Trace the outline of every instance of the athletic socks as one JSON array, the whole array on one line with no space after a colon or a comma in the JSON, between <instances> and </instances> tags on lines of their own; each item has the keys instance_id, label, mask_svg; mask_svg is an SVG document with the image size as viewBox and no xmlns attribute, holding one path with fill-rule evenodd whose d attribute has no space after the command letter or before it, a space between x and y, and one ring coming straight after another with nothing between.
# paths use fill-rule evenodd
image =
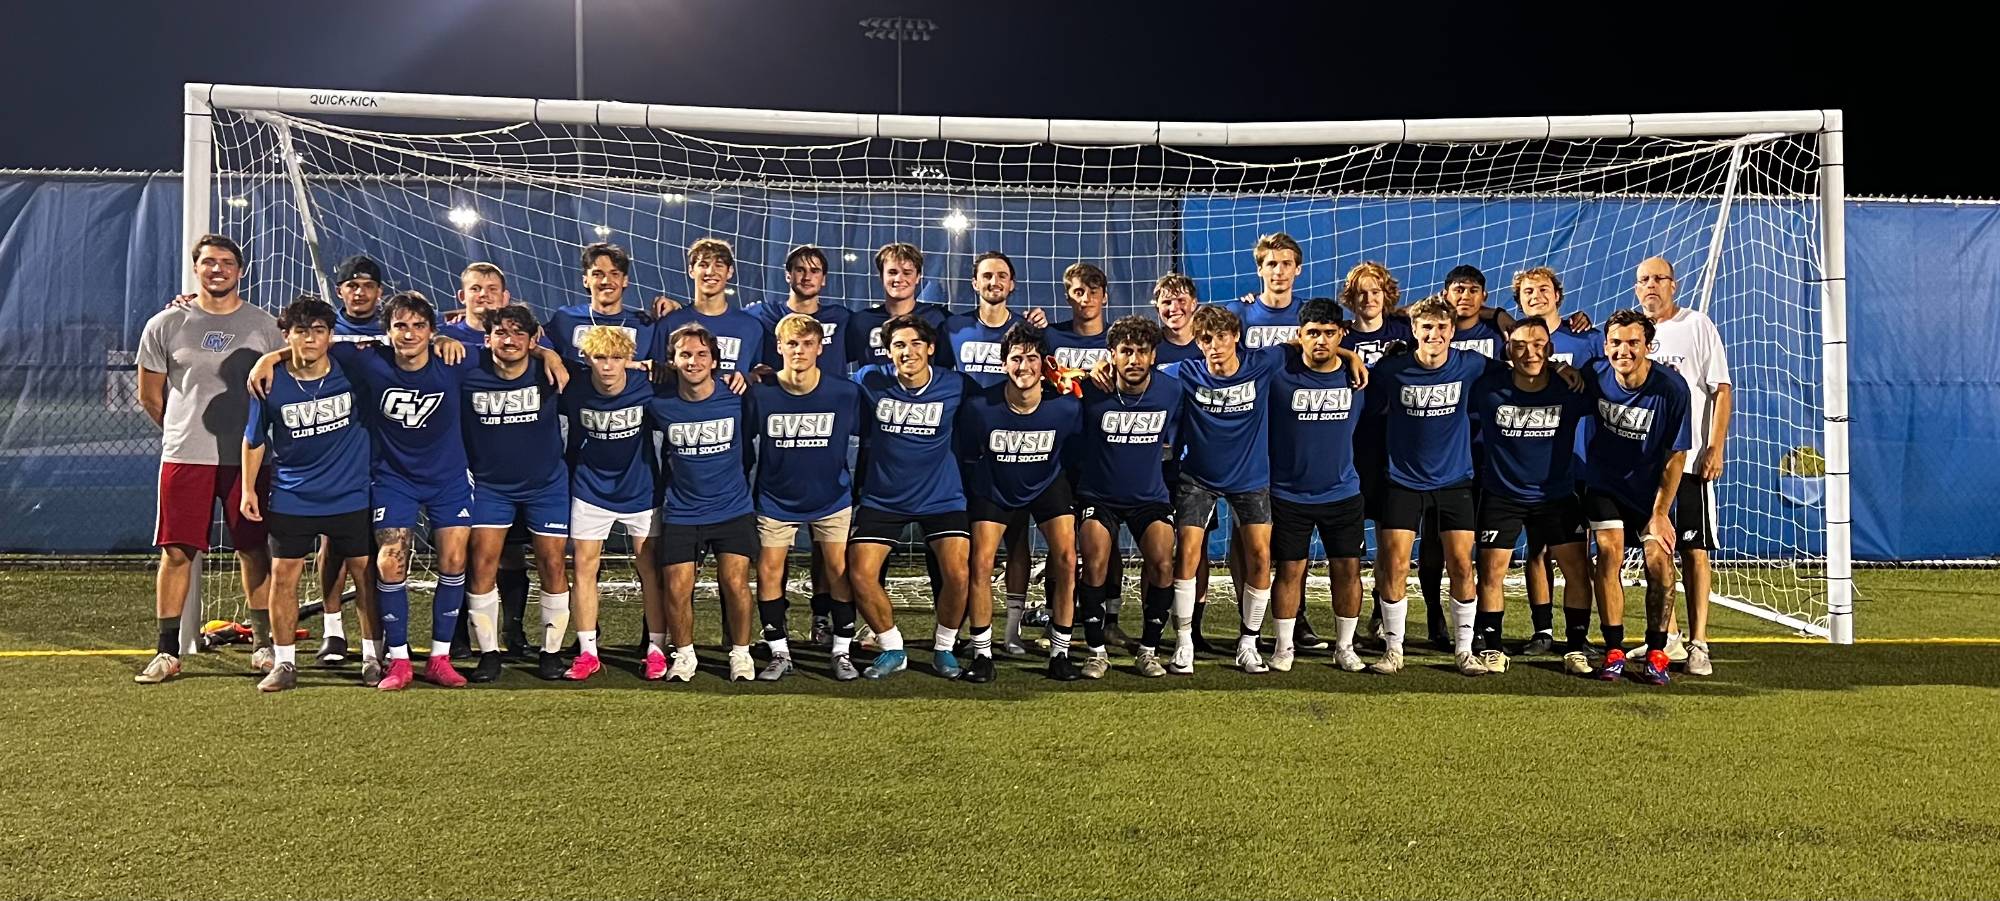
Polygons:
<instances>
[{"instance_id":1,"label":"athletic socks","mask_svg":"<svg viewBox=\"0 0 2000 901\"><path fill-rule=\"evenodd\" d=\"M1275 653L1282 653L1292 650L1294 646L1294 630L1297 622L1296 618L1278 618L1275 622L1276 629L1275 638ZM1254 641L1255 635L1248 636Z\"/></svg>"},{"instance_id":2,"label":"athletic socks","mask_svg":"<svg viewBox=\"0 0 2000 901\"><path fill-rule=\"evenodd\" d=\"M253 629L254 647L259 648L272 646L272 633L270 613L268 609L253 609L249 611Z\"/></svg>"},{"instance_id":3,"label":"athletic socks","mask_svg":"<svg viewBox=\"0 0 2000 901\"><path fill-rule=\"evenodd\" d=\"M1479 611L1474 615L1475 633L1475 645L1489 651L1502 651L1502 622L1505 611Z\"/></svg>"},{"instance_id":4,"label":"athletic socks","mask_svg":"<svg viewBox=\"0 0 2000 901\"><path fill-rule=\"evenodd\" d=\"M1565 652L1583 652L1587 649L1590 612L1588 607L1575 609L1564 607L1566 647Z\"/></svg>"},{"instance_id":5,"label":"athletic socks","mask_svg":"<svg viewBox=\"0 0 2000 901\"><path fill-rule=\"evenodd\" d=\"M504 635L519 635L523 629L526 605L529 593L530 582L527 569L498 569L496 577L499 599L501 628Z\"/></svg>"},{"instance_id":6,"label":"athletic socks","mask_svg":"<svg viewBox=\"0 0 2000 901\"><path fill-rule=\"evenodd\" d=\"M1471 653L1475 633L1477 610L1477 600L1454 601L1454 652L1460 654Z\"/></svg>"},{"instance_id":7,"label":"athletic socks","mask_svg":"<svg viewBox=\"0 0 2000 901\"><path fill-rule=\"evenodd\" d=\"M1606 623L1601 625L1601 630L1607 654L1612 649L1623 651L1625 638L1623 623L1615 625Z\"/></svg>"},{"instance_id":8,"label":"athletic socks","mask_svg":"<svg viewBox=\"0 0 2000 901\"><path fill-rule=\"evenodd\" d=\"M667 636L665 632L648 632L647 637L648 645L647 649L648 653L658 650L664 653L667 645Z\"/></svg>"},{"instance_id":9,"label":"athletic socks","mask_svg":"<svg viewBox=\"0 0 2000 901\"><path fill-rule=\"evenodd\" d=\"M1336 648L1353 648L1359 621L1359 617L1346 617L1336 615Z\"/></svg>"},{"instance_id":10,"label":"athletic socks","mask_svg":"<svg viewBox=\"0 0 2000 901\"><path fill-rule=\"evenodd\" d=\"M1190 642L1195 627L1196 599L1196 579L1176 579L1173 583L1172 613L1177 636L1182 642Z\"/></svg>"},{"instance_id":11,"label":"athletic socks","mask_svg":"<svg viewBox=\"0 0 2000 901\"><path fill-rule=\"evenodd\" d=\"M1646 645L1649 651L1654 650L1665 650L1667 640L1667 631L1649 629L1645 631Z\"/></svg>"},{"instance_id":12,"label":"athletic socks","mask_svg":"<svg viewBox=\"0 0 2000 901\"><path fill-rule=\"evenodd\" d=\"M380 662L381 658L381 640L363 638L361 642L363 660Z\"/></svg>"},{"instance_id":13,"label":"athletic socks","mask_svg":"<svg viewBox=\"0 0 2000 901\"><path fill-rule=\"evenodd\" d=\"M432 655L448 654L450 646L458 626L460 610L465 600L465 576L463 572L453 573L439 573L433 598Z\"/></svg>"},{"instance_id":14,"label":"athletic socks","mask_svg":"<svg viewBox=\"0 0 2000 901\"><path fill-rule=\"evenodd\" d=\"M1161 641L1174 600L1175 590L1172 586L1157 587L1148 585L1143 587L1143 599L1144 617L1142 635L1142 642L1146 647L1157 648Z\"/></svg>"},{"instance_id":15,"label":"athletic socks","mask_svg":"<svg viewBox=\"0 0 2000 901\"><path fill-rule=\"evenodd\" d=\"M992 658L992 631L990 626L974 627L971 634L974 656Z\"/></svg>"},{"instance_id":16,"label":"athletic socks","mask_svg":"<svg viewBox=\"0 0 2000 901\"><path fill-rule=\"evenodd\" d=\"M324 638L345 638L343 617L341 613L322 613L322 632Z\"/></svg>"},{"instance_id":17,"label":"athletic socks","mask_svg":"<svg viewBox=\"0 0 2000 901\"><path fill-rule=\"evenodd\" d=\"M889 630L877 634L877 641L882 651L886 652L903 650L904 641L899 628L892 626Z\"/></svg>"},{"instance_id":18,"label":"athletic socks","mask_svg":"<svg viewBox=\"0 0 2000 901\"><path fill-rule=\"evenodd\" d=\"M1393 600L1381 598L1382 628L1386 650L1400 652L1403 648L1407 622L1408 604L1402 599Z\"/></svg>"},{"instance_id":19,"label":"athletic socks","mask_svg":"<svg viewBox=\"0 0 2000 901\"><path fill-rule=\"evenodd\" d=\"M954 650L958 629L954 627L948 627L940 625L934 629L933 651L949 652Z\"/></svg>"},{"instance_id":20,"label":"athletic socks","mask_svg":"<svg viewBox=\"0 0 2000 901\"><path fill-rule=\"evenodd\" d=\"M551 593L544 590L540 598L541 622L543 627L542 650L546 653L557 653L561 650L564 636L567 632L570 615L570 592Z\"/></svg>"},{"instance_id":21,"label":"athletic socks","mask_svg":"<svg viewBox=\"0 0 2000 901\"><path fill-rule=\"evenodd\" d=\"M1022 622L1025 618L1026 593L1010 593L1005 595L1005 640L1010 643L1020 644Z\"/></svg>"},{"instance_id":22,"label":"athletic socks","mask_svg":"<svg viewBox=\"0 0 2000 901\"><path fill-rule=\"evenodd\" d=\"M786 624L788 601L784 596L771 600L759 600L758 605L759 616L762 622L762 637L769 646L774 656L789 656L788 635Z\"/></svg>"},{"instance_id":23,"label":"athletic socks","mask_svg":"<svg viewBox=\"0 0 2000 901\"><path fill-rule=\"evenodd\" d=\"M279 665L290 664L296 667L296 647L293 643L283 645L275 645L273 649L274 653L274 664Z\"/></svg>"},{"instance_id":24,"label":"athletic socks","mask_svg":"<svg viewBox=\"0 0 2000 901\"><path fill-rule=\"evenodd\" d=\"M1252 635L1260 634L1264 618L1268 608L1271 596L1271 588L1248 587L1244 590L1241 614L1241 626L1244 633Z\"/></svg>"},{"instance_id":25,"label":"athletic socks","mask_svg":"<svg viewBox=\"0 0 2000 901\"><path fill-rule=\"evenodd\" d=\"M1530 610L1533 630L1535 634L1552 633L1554 604L1531 605Z\"/></svg>"},{"instance_id":26,"label":"athletic socks","mask_svg":"<svg viewBox=\"0 0 2000 901\"><path fill-rule=\"evenodd\" d=\"M1104 600L1105 587L1101 585L1080 585L1078 592L1082 622L1085 630L1086 641L1093 649L1105 646L1107 629L1105 623Z\"/></svg>"},{"instance_id":27,"label":"athletic socks","mask_svg":"<svg viewBox=\"0 0 2000 901\"><path fill-rule=\"evenodd\" d=\"M383 628L383 642L392 650L408 645L409 619L409 605L406 581L377 583L378 608Z\"/></svg>"},{"instance_id":28,"label":"athletic socks","mask_svg":"<svg viewBox=\"0 0 2000 901\"><path fill-rule=\"evenodd\" d=\"M1061 629L1051 626L1050 640L1051 644L1050 653L1052 657L1059 656L1068 656L1072 640L1069 629Z\"/></svg>"},{"instance_id":29,"label":"athletic socks","mask_svg":"<svg viewBox=\"0 0 2000 901\"><path fill-rule=\"evenodd\" d=\"M467 594L467 610L473 637L481 654L499 651L498 613L501 601L498 589L480 594Z\"/></svg>"},{"instance_id":30,"label":"athletic socks","mask_svg":"<svg viewBox=\"0 0 2000 901\"><path fill-rule=\"evenodd\" d=\"M177 657L181 655L180 636L180 616L157 618L158 635L157 640L157 653L164 654Z\"/></svg>"},{"instance_id":31,"label":"athletic socks","mask_svg":"<svg viewBox=\"0 0 2000 901\"><path fill-rule=\"evenodd\" d=\"M598 652L597 644L598 630L587 630L579 629L576 633L581 654L597 656Z\"/></svg>"}]
</instances>

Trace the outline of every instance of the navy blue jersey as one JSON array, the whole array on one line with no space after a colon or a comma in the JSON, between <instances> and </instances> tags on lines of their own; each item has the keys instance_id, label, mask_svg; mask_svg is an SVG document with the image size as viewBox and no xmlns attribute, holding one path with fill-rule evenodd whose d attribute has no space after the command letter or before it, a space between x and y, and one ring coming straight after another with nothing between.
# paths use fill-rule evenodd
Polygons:
<instances>
[{"instance_id":1,"label":"navy blue jersey","mask_svg":"<svg viewBox=\"0 0 2000 901\"><path fill-rule=\"evenodd\" d=\"M1354 387L1352 368L1344 364L1334 372L1316 372L1306 365L1299 349L1285 347L1285 359L1273 377L1273 400L1269 407L1270 437L1271 491L1274 497L1299 504L1326 504L1351 498L1361 491L1354 464L1353 437L1363 401L1362 392Z\"/></svg>"},{"instance_id":2,"label":"navy blue jersey","mask_svg":"<svg viewBox=\"0 0 2000 901\"><path fill-rule=\"evenodd\" d=\"M1100 361L1109 357L1110 352L1106 345L1106 330L1100 330L1097 334L1088 336L1077 334L1073 321L1065 321L1053 325L1045 331L1045 338L1051 349L1057 363L1063 367L1088 371Z\"/></svg>"},{"instance_id":3,"label":"navy blue jersey","mask_svg":"<svg viewBox=\"0 0 2000 901\"><path fill-rule=\"evenodd\" d=\"M786 522L811 522L837 513L852 504L849 449L867 415L860 387L848 379L823 377L811 392L796 396L772 380L751 386L745 395L745 419L757 433L754 509L763 516Z\"/></svg>"},{"instance_id":4,"label":"navy blue jersey","mask_svg":"<svg viewBox=\"0 0 2000 901\"><path fill-rule=\"evenodd\" d=\"M1604 358L1604 334L1596 328L1576 333L1566 326L1550 332L1551 348L1549 362L1562 363L1581 369L1592 360Z\"/></svg>"},{"instance_id":5,"label":"navy blue jersey","mask_svg":"<svg viewBox=\"0 0 2000 901\"><path fill-rule=\"evenodd\" d=\"M375 438L374 474L395 476L416 486L438 485L467 478L468 464L460 421L462 388L465 377L478 367L483 354L470 349L459 365L447 365L433 353L422 369L406 372L396 365L394 353L387 345L335 344L331 350L335 360L362 392L370 412L364 417Z\"/></svg>"},{"instance_id":6,"label":"navy blue jersey","mask_svg":"<svg viewBox=\"0 0 2000 901\"><path fill-rule=\"evenodd\" d=\"M587 301L558 309L549 318L544 327L544 339L565 361L572 364L572 371L582 373L589 362L577 344L590 327L601 325L619 328L634 342L634 358L644 359L652 346L657 324L647 312L631 307L622 307L614 313L597 312Z\"/></svg>"},{"instance_id":7,"label":"navy blue jersey","mask_svg":"<svg viewBox=\"0 0 2000 901\"><path fill-rule=\"evenodd\" d=\"M1484 453L1482 490L1531 505L1573 493L1577 474L1571 468L1578 424L1592 410L1588 394L1570 389L1562 380L1551 375L1545 388L1531 392L1517 387L1512 370L1495 370L1474 383L1471 406L1483 434Z\"/></svg>"},{"instance_id":8,"label":"navy blue jersey","mask_svg":"<svg viewBox=\"0 0 2000 901\"><path fill-rule=\"evenodd\" d=\"M822 374L845 380L847 368L847 334L852 314L847 308L823 299L812 317L820 323L823 334L817 365ZM745 308L745 312L758 320L763 329L765 341L759 358L774 369L783 367L775 332L776 326L784 317L793 313L788 298L763 301Z\"/></svg>"},{"instance_id":9,"label":"navy blue jersey","mask_svg":"<svg viewBox=\"0 0 2000 901\"><path fill-rule=\"evenodd\" d=\"M965 487L968 494L976 493L1005 511L1025 508L1061 476L1064 449L1079 430L1081 410L1078 400L1070 395L1046 392L1034 411L1024 415L1011 410L1006 397L1006 385L997 385L971 393L962 404L958 415L957 438L970 482Z\"/></svg>"},{"instance_id":10,"label":"navy blue jersey","mask_svg":"<svg viewBox=\"0 0 2000 901\"><path fill-rule=\"evenodd\" d=\"M1170 339L1163 339L1155 348L1156 355L1155 366L1163 368L1170 364L1185 360L1197 360L1202 358L1203 354L1197 342L1191 338L1186 344L1173 344Z\"/></svg>"},{"instance_id":11,"label":"navy blue jersey","mask_svg":"<svg viewBox=\"0 0 2000 901\"><path fill-rule=\"evenodd\" d=\"M336 341L365 343L382 337L385 333L378 317L371 317L366 320L351 318L343 306L336 305L333 332Z\"/></svg>"},{"instance_id":12,"label":"navy blue jersey","mask_svg":"<svg viewBox=\"0 0 2000 901\"><path fill-rule=\"evenodd\" d=\"M1479 318L1472 326L1455 328L1450 346L1455 350L1472 352L1494 360L1506 361L1505 337L1489 319Z\"/></svg>"},{"instance_id":13,"label":"navy blue jersey","mask_svg":"<svg viewBox=\"0 0 2000 901\"><path fill-rule=\"evenodd\" d=\"M951 316L942 327L940 342L948 352L947 356L952 366L983 388L1005 383L1004 356L1001 340L1010 329L1021 321L1021 316L1010 311L1006 321L998 327L985 326L973 313Z\"/></svg>"},{"instance_id":14,"label":"navy blue jersey","mask_svg":"<svg viewBox=\"0 0 2000 901\"><path fill-rule=\"evenodd\" d=\"M486 333L481 329L469 324L464 318L457 321L439 323L435 330L435 335L457 341L464 345L468 355L475 354L486 345Z\"/></svg>"},{"instance_id":15,"label":"navy blue jersey","mask_svg":"<svg viewBox=\"0 0 2000 901\"><path fill-rule=\"evenodd\" d=\"M1415 491L1437 490L1470 481L1474 475L1469 397L1471 385L1489 371L1507 371L1504 365L1475 353L1452 350L1438 369L1425 369L1411 353L1388 358L1371 374L1371 386L1380 385L1386 416L1385 445L1391 481Z\"/></svg>"},{"instance_id":16,"label":"navy blue jersey","mask_svg":"<svg viewBox=\"0 0 2000 901\"><path fill-rule=\"evenodd\" d=\"M1353 328L1354 323L1350 320L1348 330L1343 334L1341 346L1360 355L1365 365L1371 369L1378 364L1391 344L1399 341L1414 344L1414 337L1409 320L1401 315L1386 315L1377 329L1370 332L1361 332Z\"/></svg>"},{"instance_id":17,"label":"navy blue jersey","mask_svg":"<svg viewBox=\"0 0 2000 901\"><path fill-rule=\"evenodd\" d=\"M284 362L278 365L267 397L251 402L244 438L251 447L270 446L264 464L271 472L269 511L293 516L324 516L348 513L369 508L371 443L360 415L359 394L338 365L331 362L329 372L320 379L295 380Z\"/></svg>"},{"instance_id":18,"label":"navy blue jersey","mask_svg":"<svg viewBox=\"0 0 2000 901\"><path fill-rule=\"evenodd\" d=\"M966 395L978 389L969 379L958 372L931 366L929 380L917 390L904 387L889 364L874 364L857 371L854 379L862 389L869 418L862 435L868 450L866 470L862 477L860 501L863 505L899 515L922 516L966 509L952 434L958 410Z\"/></svg>"},{"instance_id":19,"label":"navy blue jersey","mask_svg":"<svg viewBox=\"0 0 2000 901\"><path fill-rule=\"evenodd\" d=\"M850 320L849 332L848 359L859 369L887 361L886 345L880 332L882 327L891 317L884 309L882 304L875 304L864 310L854 312ZM914 314L927 321L942 335L946 323L952 315L946 307L919 301L913 308ZM946 367L954 365L950 345L940 336L939 346L933 354L932 365Z\"/></svg>"},{"instance_id":20,"label":"navy blue jersey","mask_svg":"<svg viewBox=\"0 0 2000 901\"><path fill-rule=\"evenodd\" d=\"M652 358L656 368L673 366L672 349L668 345L672 332L684 324L698 323L714 334L716 342L716 369L718 373L740 372L747 374L762 362L767 330L761 321L739 309L732 308L715 315L702 314L689 307L670 314L655 327L652 339Z\"/></svg>"},{"instance_id":21,"label":"navy blue jersey","mask_svg":"<svg viewBox=\"0 0 2000 901\"><path fill-rule=\"evenodd\" d=\"M748 442L753 438L744 428L742 398L732 392L717 377L709 397L700 401L685 401L676 390L657 395L648 403L649 415L655 429L661 433L664 475L661 509L663 522L679 525L704 525L722 522L754 512L745 467Z\"/></svg>"},{"instance_id":22,"label":"navy blue jersey","mask_svg":"<svg viewBox=\"0 0 2000 901\"><path fill-rule=\"evenodd\" d=\"M563 411L568 420L566 457L570 468L570 489L572 498L615 513L633 513L653 508L659 462L654 447L652 426L647 414L647 405L654 395L654 387L635 371L628 371L623 389L615 395L600 395L589 377L572 378L562 396Z\"/></svg>"},{"instance_id":23,"label":"navy blue jersey","mask_svg":"<svg viewBox=\"0 0 2000 901\"><path fill-rule=\"evenodd\" d=\"M1205 360L1183 361L1163 370L1182 384L1184 397L1180 432L1183 451L1181 472L1209 490L1228 493L1249 492L1267 488L1270 482L1269 429L1269 405L1273 376L1286 359L1281 348L1239 351L1237 371L1225 377L1212 374Z\"/></svg>"},{"instance_id":24,"label":"navy blue jersey","mask_svg":"<svg viewBox=\"0 0 2000 901\"><path fill-rule=\"evenodd\" d=\"M1633 391L1622 387L1608 361L1599 360L1588 363L1586 380L1592 389L1596 414L1588 443L1586 484L1639 510L1651 511L1661 483L1666 461L1675 453L1691 448L1689 389L1683 377L1665 365L1653 364L1646 382Z\"/></svg>"},{"instance_id":25,"label":"navy blue jersey","mask_svg":"<svg viewBox=\"0 0 2000 901\"><path fill-rule=\"evenodd\" d=\"M1300 306L1297 300L1281 308L1273 308L1259 300L1242 306L1237 309L1242 323L1242 344L1244 348L1253 349L1278 346L1289 342L1296 336Z\"/></svg>"},{"instance_id":26,"label":"navy blue jersey","mask_svg":"<svg viewBox=\"0 0 2000 901\"><path fill-rule=\"evenodd\" d=\"M494 490L509 498L521 498L566 478L559 400L540 359L530 356L524 374L510 380L499 376L489 355L487 360L464 378L462 418L469 462L476 491Z\"/></svg>"},{"instance_id":27,"label":"navy blue jersey","mask_svg":"<svg viewBox=\"0 0 2000 901\"><path fill-rule=\"evenodd\" d=\"M1414 336L1408 319L1400 315L1386 315L1377 330L1362 333L1351 328L1343 335L1342 346L1360 355L1371 372L1380 365L1391 346L1399 342L1414 346ZM1365 449L1371 458L1379 460L1386 437L1388 404L1378 381L1371 381L1371 387L1364 392L1364 400L1354 438L1356 446Z\"/></svg>"},{"instance_id":28,"label":"navy blue jersey","mask_svg":"<svg viewBox=\"0 0 2000 901\"><path fill-rule=\"evenodd\" d=\"M1177 439L1185 391L1178 380L1165 372L1154 372L1145 391L1137 396L1100 390L1088 380L1083 384L1081 430L1070 454L1076 479L1075 492L1080 499L1118 506L1171 502L1171 495L1163 480L1162 467L1166 451Z\"/></svg>"}]
</instances>

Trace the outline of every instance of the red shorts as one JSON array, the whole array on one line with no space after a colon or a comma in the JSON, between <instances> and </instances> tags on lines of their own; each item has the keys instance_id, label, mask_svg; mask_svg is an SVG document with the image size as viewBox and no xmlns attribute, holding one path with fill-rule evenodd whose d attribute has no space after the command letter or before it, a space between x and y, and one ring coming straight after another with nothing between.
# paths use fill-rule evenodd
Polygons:
<instances>
[{"instance_id":1,"label":"red shorts","mask_svg":"<svg viewBox=\"0 0 2000 901\"><path fill-rule=\"evenodd\" d=\"M262 549L266 547L267 535L265 523L246 519L240 512L240 468L236 466L163 462L160 468L155 546L182 545L201 551L208 550L216 503L220 501L231 542L236 549ZM268 505L270 469L259 471L258 497Z\"/></svg>"}]
</instances>

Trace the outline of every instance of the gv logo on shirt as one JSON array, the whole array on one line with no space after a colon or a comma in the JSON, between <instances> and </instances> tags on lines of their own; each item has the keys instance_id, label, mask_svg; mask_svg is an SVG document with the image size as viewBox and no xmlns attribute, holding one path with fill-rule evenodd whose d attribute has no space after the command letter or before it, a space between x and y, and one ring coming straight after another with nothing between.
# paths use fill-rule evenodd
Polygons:
<instances>
[{"instance_id":1,"label":"gv logo on shirt","mask_svg":"<svg viewBox=\"0 0 2000 901\"><path fill-rule=\"evenodd\" d=\"M891 426L923 426L935 428L941 423L943 402L914 403L888 398L884 398L877 403L876 414L878 421Z\"/></svg>"},{"instance_id":2,"label":"gv logo on shirt","mask_svg":"<svg viewBox=\"0 0 2000 901\"><path fill-rule=\"evenodd\" d=\"M1061 347L1054 350L1056 360L1059 365L1066 368L1087 370L1095 366L1098 361L1109 358L1110 352L1107 348Z\"/></svg>"},{"instance_id":3,"label":"gv logo on shirt","mask_svg":"<svg viewBox=\"0 0 2000 901\"><path fill-rule=\"evenodd\" d=\"M385 390L381 396L380 411L386 419L399 423L409 429L422 428L430 415L441 405L443 393L421 394L413 389L393 388Z\"/></svg>"},{"instance_id":4,"label":"gv logo on shirt","mask_svg":"<svg viewBox=\"0 0 2000 901\"><path fill-rule=\"evenodd\" d=\"M996 342L982 341L969 341L961 345L958 355L959 368L963 371L1000 372L1004 368L1000 345Z\"/></svg>"},{"instance_id":5,"label":"gv logo on shirt","mask_svg":"<svg viewBox=\"0 0 2000 901\"><path fill-rule=\"evenodd\" d=\"M1217 388L1213 388L1197 386L1194 391L1194 398L1199 405L1210 408L1222 407L1227 408L1254 404L1258 385L1254 382L1245 382L1240 384Z\"/></svg>"},{"instance_id":6,"label":"gv logo on shirt","mask_svg":"<svg viewBox=\"0 0 2000 901\"><path fill-rule=\"evenodd\" d=\"M1163 411L1135 411L1109 410L1104 412L1100 420L1100 429L1109 443L1130 444L1154 443L1164 430L1167 414Z\"/></svg>"},{"instance_id":7,"label":"gv logo on shirt","mask_svg":"<svg viewBox=\"0 0 2000 901\"><path fill-rule=\"evenodd\" d=\"M1495 358L1495 340L1490 338L1479 338L1453 341L1451 345L1452 349L1476 353L1489 358Z\"/></svg>"},{"instance_id":8,"label":"gv logo on shirt","mask_svg":"<svg viewBox=\"0 0 2000 901\"><path fill-rule=\"evenodd\" d=\"M297 429L346 419L351 414L352 402L352 393L344 393L331 397L288 404L281 408L282 421L288 429Z\"/></svg>"},{"instance_id":9,"label":"gv logo on shirt","mask_svg":"<svg viewBox=\"0 0 2000 901\"><path fill-rule=\"evenodd\" d=\"M581 409L579 420L588 436L602 440L615 440L630 437L638 431L644 422L645 409L642 405L614 410Z\"/></svg>"},{"instance_id":10,"label":"gv logo on shirt","mask_svg":"<svg viewBox=\"0 0 2000 901\"><path fill-rule=\"evenodd\" d=\"M1460 401L1462 382L1449 382L1437 385L1403 385L1399 393L1401 404L1412 411L1435 411L1439 414L1453 412ZM1417 413L1414 415L1437 415L1429 413Z\"/></svg>"},{"instance_id":11,"label":"gv logo on shirt","mask_svg":"<svg viewBox=\"0 0 2000 901\"><path fill-rule=\"evenodd\" d=\"M1293 339L1297 331L1297 325L1264 325L1245 328L1244 343L1249 348L1259 348L1280 345Z\"/></svg>"},{"instance_id":12,"label":"gv logo on shirt","mask_svg":"<svg viewBox=\"0 0 2000 901\"><path fill-rule=\"evenodd\" d=\"M220 331L210 331L205 333L200 345L205 350L216 353L223 353L236 336L233 334Z\"/></svg>"},{"instance_id":13,"label":"gv logo on shirt","mask_svg":"<svg viewBox=\"0 0 2000 901\"><path fill-rule=\"evenodd\" d=\"M1351 410L1353 390L1346 387L1325 389L1296 389L1292 396L1291 409L1297 413L1347 412Z\"/></svg>"},{"instance_id":14,"label":"gv logo on shirt","mask_svg":"<svg viewBox=\"0 0 2000 901\"><path fill-rule=\"evenodd\" d=\"M736 337L717 335L715 337L720 362L727 363L732 365L740 359L741 339Z\"/></svg>"},{"instance_id":15,"label":"gv logo on shirt","mask_svg":"<svg viewBox=\"0 0 2000 901\"><path fill-rule=\"evenodd\" d=\"M1650 408L1617 404L1607 399L1600 398L1597 403L1598 419L1615 434L1631 440L1643 440L1650 434L1656 413Z\"/></svg>"},{"instance_id":16,"label":"gv logo on shirt","mask_svg":"<svg viewBox=\"0 0 2000 901\"><path fill-rule=\"evenodd\" d=\"M667 434L668 443L682 456L697 456L723 452L729 449L734 439L736 422L733 417L706 421L670 423Z\"/></svg>"},{"instance_id":17,"label":"gv logo on shirt","mask_svg":"<svg viewBox=\"0 0 2000 901\"><path fill-rule=\"evenodd\" d=\"M472 395L472 408L476 415L499 415L539 411L542 406L542 395L540 387L527 387L518 389L478 391Z\"/></svg>"},{"instance_id":18,"label":"gv logo on shirt","mask_svg":"<svg viewBox=\"0 0 2000 901\"><path fill-rule=\"evenodd\" d=\"M766 435L778 439L809 438L830 438L835 426L835 413L773 413L766 418Z\"/></svg>"},{"instance_id":19,"label":"gv logo on shirt","mask_svg":"<svg viewBox=\"0 0 2000 901\"><path fill-rule=\"evenodd\" d=\"M997 454L1004 455L1038 454L1045 455L1053 451L1055 430L1018 431L1014 430L990 430L989 435L989 450Z\"/></svg>"}]
</instances>

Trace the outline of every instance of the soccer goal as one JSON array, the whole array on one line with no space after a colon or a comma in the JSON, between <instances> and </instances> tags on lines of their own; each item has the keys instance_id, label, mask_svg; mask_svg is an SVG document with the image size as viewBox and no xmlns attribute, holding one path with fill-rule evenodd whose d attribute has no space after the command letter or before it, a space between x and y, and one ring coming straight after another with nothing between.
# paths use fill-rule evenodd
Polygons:
<instances>
[{"instance_id":1,"label":"soccer goal","mask_svg":"<svg viewBox=\"0 0 2000 901\"><path fill-rule=\"evenodd\" d=\"M1067 318L1059 273L1073 261L1095 262L1110 276L1110 316L1149 311L1153 280L1171 270L1194 277L1204 302L1232 303L1259 288L1249 250L1259 234L1286 231L1306 250L1298 297L1335 296L1350 266L1381 260L1400 280L1405 304L1440 289L1447 270L1466 262L1487 272L1493 305L1512 308L1512 275L1545 264L1562 275L1565 311L1584 310L1596 321L1633 304L1632 271L1643 257L1665 255L1682 274L1682 300L1716 321L1734 369L1735 415L1718 501L1717 602L1836 643L1852 640L1841 114L1831 111L1261 123L1141 122L855 114L194 84L185 92L185 233L220 230L241 240L251 260L245 294L270 308L305 290L331 297L330 267L353 252L380 259L394 289L417 288L449 310L464 265L482 259L502 267L513 298L545 312L582 300L579 249L600 239L625 245L635 261L629 303L690 296L684 250L708 234L731 241L739 262L732 289L739 304L786 296L782 259L794 244L818 244L833 267L823 297L858 308L881 298L871 259L877 246L907 240L925 253L922 298L969 309L971 258L986 249L1006 252L1019 268L1013 305ZM211 567L207 590L232 598Z\"/></svg>"}]
</instances>

